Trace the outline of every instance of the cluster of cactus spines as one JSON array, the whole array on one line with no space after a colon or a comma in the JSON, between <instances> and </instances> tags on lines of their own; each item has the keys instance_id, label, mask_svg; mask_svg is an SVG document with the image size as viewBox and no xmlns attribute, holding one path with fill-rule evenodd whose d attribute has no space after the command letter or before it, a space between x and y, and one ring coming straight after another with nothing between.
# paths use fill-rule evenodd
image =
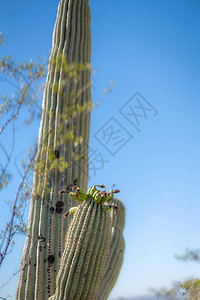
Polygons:
<instances>
[{"instance_id":1,"label":"cluster of cactus spines","mask_svg":"<svg viewBox=\"0 0 200 300\"><path fill-rule=\"evenodd\" d=\"M16 299L34 299L45 300L55 292L55 281L59 268L59 262L64 249L65 235L69 221L63 219L63 212L74 205L74 201L67 195L58 193L59 190L70 190L73 184L78 184L86 189L88 178L88 148L91 99L90 84L90 65L91 44L89 0L61 0L58 9L57 17L53 35L52 49L43 100L43 110L39 134L38 151L36 162L39 167L35 169L33 191L31 200L28 224L27 235L21 261L21 267L16 295Z\"/></svg>"},{"instance_id":2,"label":"cluster of cactus spines","mask_svg":"<svg viewBox=\"0 0 200 300\"><path fill-rule=\"evenodd\" d=\"M72 208L68 211L74 215L73 219L68 229L66 237L66 243L63 255L61 261L59 273L58 272L56 283L56 293L48 300L67 300L72 299L81 300L91 300L96 298L98 294L100 285L104 276L110 252L112 235L111 215L108 211L112 209L118 210L118 207L108 203L113 197L113 193L120 192L117 190L110 193L99 190L95 186L87 190L87 195L79 186L76 191L70 193L70 197L80 203L75 209Z\"/></svg>"},{"instance_id":3,"label":"cluster of cactus spines","mask_svg":"<svg viewBox=\"0 0 200 300\"><path fill-rule=\"evenodd\" d=\"M125 208L122 202L118 198L114 198L110 201L111 207L118 207L118 210L112 208L110 212L111 214L112 229L111 240L111 249L108 260L105 273L99 289L98 294L97 300L102 300L107 299L117 280L120 272L123 261L124 254L125 244L123 236L123 231L125 223Z\"/></svg>"}]
</instances>

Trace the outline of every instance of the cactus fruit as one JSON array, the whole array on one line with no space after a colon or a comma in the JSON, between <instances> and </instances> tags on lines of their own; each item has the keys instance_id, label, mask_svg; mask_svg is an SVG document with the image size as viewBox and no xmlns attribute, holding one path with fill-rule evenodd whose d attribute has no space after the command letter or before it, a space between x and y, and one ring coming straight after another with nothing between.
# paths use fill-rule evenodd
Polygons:
<instances>
[{"instance_id":1,"label":"cactus fruit","mask_svg":"<svg viewBox=\"0 0 200 300\"><path fill-rule=\"evenodd\" d=\"M56 281L56 293L48 300L67 300L71 299L82 300L91 300L96 298L106 269L111 245L111 214L103 209L109 205L103 205L107 201L108 196L102 195L100 191L94 187L89 189L87 195L81 190L81 196L83 201L79 206L68 229L66 237L66 242L64 252L61 261L60 269ZM101 201L98 200L100 196Z\"/></svg>"},{"instance_id":2,"label":"cactus fruit","mask_svg":"<svg viewBox=\"0 0 200 300\"><path fill-rule=\"evenodd\" d=\"M75 203L69 196L57 191L70 190L75 183L87 189L88 173L88 146L91 103L90 80L90 66L91 40L89 0L61 0L59 4L56 22L54 28L52 48L43 101L43 110L39 133L38 150L34 175L34 181L30 207L27 235L21 261L20 271L16 296L17 300L34 299L45 300L55 292L55 281L59 268L59 262L64 248L66 231L70 220L63 218L64 209L68 210Z\"/></svg>"}]
</instances>

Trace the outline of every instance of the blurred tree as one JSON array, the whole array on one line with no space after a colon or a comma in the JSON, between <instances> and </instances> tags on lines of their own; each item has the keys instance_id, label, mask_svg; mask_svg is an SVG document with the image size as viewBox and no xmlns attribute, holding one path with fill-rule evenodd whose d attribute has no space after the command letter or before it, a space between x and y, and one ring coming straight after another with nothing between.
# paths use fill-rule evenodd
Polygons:
<instances>
[{"instance_id":1,"label":"blurred tree","mask_svg":"<svg viewBox=\"0 0 200 300\"><path fill-rule=\"evenodd\" d=\"M21 141L16 140L16 127L24 123L23 129L27 129L36 118L40 118L42 110L40 105L42 80L45 76L46 72L46 66L38 57L37 61L26 61L22 63L18 63L9 55L0 59L0 79L2 83L2 87L10 92L0 96L0 183L0 191L8 187L12 180L13 175L10 170L14 164L17 171L21 179L20 179L16 193L12 201L6 201L10 208L10 212L5 225L0 232L0 266L5 258L12 250L15 244L15 237L17 233L26 233L26 226L24 218L25 209L28 204L30 198L32 187L32 175L33 165L37 149L37 145L31 145L25 154L21 161L21 166L18 165L15 151ZM5 46L5 41L6 35L0 34L0 46ZM5 143L6 140L9 140L10 149Z\"/></svg>"},{"instance_id":2,"label":"blurred tree","mask_svg":"<svg viewBox=\"0 0 200 300\"><path fill-rule=\"evenodd\" d=\"M158 297L168 297L171 299L180 299L180 296L182 299L189 300L199 300L200 298L200 279L198 278L192 278L194 279L189 279L182 282L181 281L175 282L172 288L168 289L166 288L162 288L157 290L155 289L151 289L151 293L152 292ZM186 249L186 250L185 254L181 255L176 255L175 257L180 260L187 261L195 261L199 263L200 263L200 249L194 250Z\"/></svg>"}]
</instances>

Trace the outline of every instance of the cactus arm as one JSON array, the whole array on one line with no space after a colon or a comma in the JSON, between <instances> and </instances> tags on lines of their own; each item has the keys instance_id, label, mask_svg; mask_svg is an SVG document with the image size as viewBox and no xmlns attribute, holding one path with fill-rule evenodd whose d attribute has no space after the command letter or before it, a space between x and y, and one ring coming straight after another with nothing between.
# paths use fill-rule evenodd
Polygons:
<instances>
[{"instance_id":1,"label":"cactus arm","mask_svg":"<svg viewBox=\"0 0 200 300\"><path fill-rule=\"evenodd\" d=\"M98 293L101 281L104 275L111 245L111 218L109 212L104 212L102 203L96 204L95 193L93 198L83 196L84 202L79 204L68 231L65 249L61 261L60 269L56 281L56 294L49 298L49 300L85 299L90 300L95 299Z\"/></svg>"}]
</instances>

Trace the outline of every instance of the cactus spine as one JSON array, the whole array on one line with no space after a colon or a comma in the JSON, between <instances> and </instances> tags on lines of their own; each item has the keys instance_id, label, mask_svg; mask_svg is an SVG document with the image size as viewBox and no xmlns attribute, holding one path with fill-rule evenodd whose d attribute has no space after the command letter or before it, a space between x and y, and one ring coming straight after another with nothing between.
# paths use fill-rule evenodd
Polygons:
<instances>
[{"instance_id":1,"label":"cactus spine","mask_svg":"<svg viewBox=\"0 0 200 300\"><path fill-rule=\"evenodd\" d=\"M111 245L111 217L110 213L103 209L106 207L104 203L107 199L103 196L98 194L101 198L101 204L96 192L91 194L89 189L87 197L83 197L83 202L78 207L68 230L65 249L62 257L60 269L56 281L56 293L48 300L68 300L73 299L80 300L90 300L95 299L98 293L100 285L104 275Z\"/></svg>"},{"instance_id":2,"label":"cactus spine","mask_svg":"<svg viewBox=\"0 0 200 300\"><path fill-rule=\"evenodd\" d=\"M90 92L90 71L89 67L91 47L89 0L61 0L59 7L53 35L53 42L43 101L43 110L39 133L38 150L36 161L37 167L34 173L34 182L29 215L27 235L21 261L21 267L16 295L16 299L34 299L45 300L55 292L55 281L58 271L60 258L63 252L68 221L63 222L63 212L71 207L74 201L67 195L58 193L59 190L70 189L74 182L86 188L88 177L88 150L91 97ZM72 75L77 72L77 76Z\"/></svg>"}]
</instances>

